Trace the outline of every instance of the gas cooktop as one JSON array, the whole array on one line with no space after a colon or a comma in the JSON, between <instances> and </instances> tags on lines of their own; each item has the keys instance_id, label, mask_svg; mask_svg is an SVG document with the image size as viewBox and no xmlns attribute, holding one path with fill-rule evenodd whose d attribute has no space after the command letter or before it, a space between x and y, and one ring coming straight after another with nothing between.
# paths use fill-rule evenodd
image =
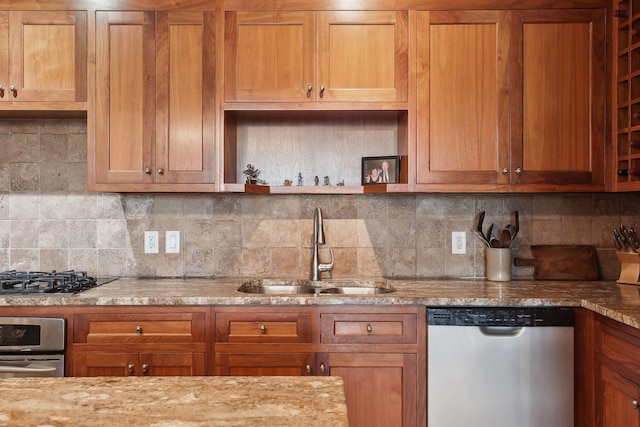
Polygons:
<instances>
[{"instance_id":1,"label":"gas cooktop","mask_svg":"<svg viewBox=\"0 0 640 427\"><path fill-rule=\"evenodd\" d=\"M26 294L41 295L61 294L70 295L90 289L108 282L115 279L97 279L82 271L68 270L59 272L54 270L49 272L33 271L21 271L11 270L9 271L0 272L0 296L9 294L14 295L22 295Z\"/></svg>"}]
</instances>

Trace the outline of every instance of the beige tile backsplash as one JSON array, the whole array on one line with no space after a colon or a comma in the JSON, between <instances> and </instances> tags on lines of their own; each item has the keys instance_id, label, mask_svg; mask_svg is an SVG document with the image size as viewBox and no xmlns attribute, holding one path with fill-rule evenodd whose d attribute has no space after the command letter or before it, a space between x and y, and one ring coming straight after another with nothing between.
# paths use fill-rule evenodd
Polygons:
<instances>
[{"instance_id":1,"label":"beige tile backsplash","mask_svg":"<svg viewBox=\"0 0 640 427\"><path fill-rule=\"evenodd\" d=\"M471 232L476 212L486 210L485 228L491 223L506 225L514 208L520 211L521 229L514 245L514 253L519 256L531 256L529 246L536 244L594 244L597 248L603 278L616 278L620 271L611 239L611 228L622 223L635 226L639 222L640 198L637 194L541 194L537 195L451 194L280 196L228 194L127 194L86 192L86 120L0 120L0 269L41 270L75 268L100 276L160 277L189 276L249 276L308 277L310 273L313 210L317 206L323 208L327 246L321 248L321 260L329 260L328 247L333 247L336 259L333 277L370 276L434 278L484 276L484 247ZM143 254L144 230L159 230L161 254ZM164 254L164 233L169 230L181 231L181 253ZM451 255L451 231L467 231L467 255ZM513 268L513 277L531 277L531 268Z\"/></svg>"}]
</instances>

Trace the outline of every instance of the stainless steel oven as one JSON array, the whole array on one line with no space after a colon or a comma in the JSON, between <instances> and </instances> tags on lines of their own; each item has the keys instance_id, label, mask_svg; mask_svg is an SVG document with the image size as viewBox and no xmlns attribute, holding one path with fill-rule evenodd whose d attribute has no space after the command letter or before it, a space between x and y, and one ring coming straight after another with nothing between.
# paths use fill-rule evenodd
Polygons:
<instances>
[{"instance_id":1,"label":"stainless steel oven","mask_svg":"<svg viewBox=\"0 0 640 427\"><path fill-rule=\"evenodd\" d=\"M19 317L0 317L0 378L5 377L64 377L65 324L65 318Z\"/></svg>"}]
</instances>

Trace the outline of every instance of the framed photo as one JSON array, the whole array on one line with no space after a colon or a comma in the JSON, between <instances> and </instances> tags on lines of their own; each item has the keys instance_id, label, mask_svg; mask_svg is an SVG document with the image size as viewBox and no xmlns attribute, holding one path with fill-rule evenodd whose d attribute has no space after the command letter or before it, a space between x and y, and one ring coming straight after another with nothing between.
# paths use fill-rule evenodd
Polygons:
<instances>
[{"instance_id":1,"label":"framed photo","mask_svg":"<svg viewBox=\"0 0 640 427\"><path fill-rule=\"evenodd\" d=\"M400 156L382 156L378 157L362 157L362 185L366 185L384 183L399 183L400 167Z\"/></svg>"}]
</instances>

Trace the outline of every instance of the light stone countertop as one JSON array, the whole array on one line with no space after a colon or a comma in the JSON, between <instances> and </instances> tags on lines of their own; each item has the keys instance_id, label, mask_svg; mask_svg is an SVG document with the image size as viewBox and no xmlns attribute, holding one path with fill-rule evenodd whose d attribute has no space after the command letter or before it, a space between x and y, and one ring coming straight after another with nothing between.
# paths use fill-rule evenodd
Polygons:
<instances>
[{"instance_id":1,"label":"light stone countertop","mask_svg":"<svg viewBox=\"0 0 640 427\"><path fill-rule=\"evenodd\" d=\"M231 426L328 427L348 427L348 423L343 381L338 377L207 377L105 377L83 378L5 378L0 383L0 395L8 397L0 400L0 426L90 426L165 427L190 426L224 427Z\"/></svg>"},{"instance_id":2,"label":"light stone countertop","mask_svg":"<svg viewBox=\"0 0 640 427\"><path fill-rule=\"evenodd\" d=\"M247 279L239 278L214 279L200 278L172 279L132 279L122 278L73 296L12 296L0 298L0 306L53 306L64 305L87 306L131 305L148 306L233 305L345 305L350 304L380 306L416 305L439 306L581 306L618 321L640 329L640 286L624 285L611 281L539 281L525 280L506 282L493 282L482 279L456 280L383 280L397 291L392 293L373 295L341 295L337 294L307 295L266 295L241 293L236 290Z\"/></svg>"}]
</instances>

